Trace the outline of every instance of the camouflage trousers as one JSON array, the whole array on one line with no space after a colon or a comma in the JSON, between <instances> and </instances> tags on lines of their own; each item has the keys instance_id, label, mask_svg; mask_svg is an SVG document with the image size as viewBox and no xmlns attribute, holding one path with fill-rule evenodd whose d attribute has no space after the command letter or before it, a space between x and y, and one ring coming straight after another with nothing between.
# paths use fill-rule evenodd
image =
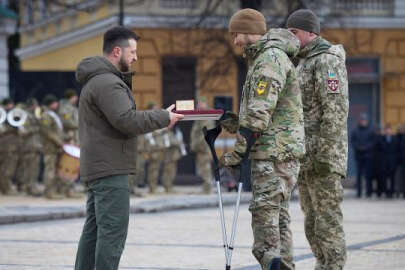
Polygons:
<instances>
[{"instance_id":1,"label":"camouflage trousers","mask_svg":"<svg viewBox=\"0 0 405 270\"><path fill-rule=\"evenodd\" d=\"M164 164L162 175L162 183L164 187L166 192L171 192L173 189L173 185L175 177L177 173L177 160L173 160L175 161L166 161Z\"/></svg>"},{"instance_id":2,"label":"camouflage trousers","mask_svg":"<svg viewBox=\"0 0 405 270\"><path fill-rule=\"evenodd\" d=\"M43 174L45 189L45 195L47 196L51 195L55 193L66 193L71 190L73 186L72 182L62 180L57 173L57 167L59 159L59 155L57 154L46 153L44 156L44 176Z\"/></svg>"},{"instance_id":3,"label":"camouflage trousers","mask_svg":"<svg viewBox=\"0 0 405 270\"><path fill-rule=\"evenodd\" d=\"M164 159L164 154L162 153L155 153L150 156L148 167L147 182L148 182L149 190L150 194L155 192L157 187L160 169L161 166Z\"/></svg>"},{"instance_id":4,"label":"camouflage trousers","mask_svg":"<svg viewBox=\"0 0 405 270\"><path fill-rule=\"evenodd\" d=\"M274 258L281 258L281 269L295 269L295 265L293 261L293 252L292 233L290 229L289 201L291 197L291 193L297 180L300 164L298 160L291 160L282 162L265 160L252 160L252 189L253 197L249 207L252 217L252 225L254 240L252 253L260 264L263 270L268 270Z\"/></svg>"},{"instance_id":5,"label":"camouflage trousers","mask_svg":"<svg viewBox=\"0 0 405 270\"><path fill-rule=\"evenodd\" d=\"M298 183L300 201L301 207L305 217L304 224L306 237L310 245L315 258L317 259L315 270L339 270L343 269L346 259L346 251L345 236L343 228L343 217L340 205L343 199L342 176L335 174L331 174L324 176L320 176L310 171L301 171Z\"/></svg>"},{"instance_id":6,"label":"camouflage trousers","mask_svg":"<svg viewBox=\"0 0 405 270\"><path fill-rule=\"evenodd\" d=\"M212 187L211 183L212 179L212 173L211 156L207 153L197 153L196 156L196 163L197 175L199 175L203 180L203 192L206 193L211 193L211 189Z\"/></svg>"},{"instance_id":7,"label":"camouflage trousers","mask_svg":"<svg viewBox=\"0 0 405 270\"><path fill-rule=\"evenodd\" d=\"M146 161L141 154L137 154L136 160L136 164L135 175L129 175L129 188L132 193L134 189L134 187L144 183L145 179L145 165Z\"/></svg>"},{"instance_id":8,"label":"camouflage trousers","mask_svg":"<svg viewBox=\"0 0 405 270\"><path fill-rule=\"evenodd\" d=\"M18 152L2 152L0 155L0 193L7 194L11 192L12 190L12 182L15 175L17 166L18 166L19 158Z\"/></svg>"},{"instance_id":9,"label":"camouflage trousers","mask_svg":"<svg viewBox=\"0 0 405 270\"><path fill-rule=\"evenodd\" d=\"M38 179L40 171L40 152L26 152L22 154L17 170L16 181L26 193L31 194L35 193L37 187L36 186Z\"/></svg>"},{"instance_id":10,"label":"camouflage trousers","mask_svg":"<svg viewBox=\"0 0 405 270\"><path fill-rule=\"evenodd\" d=\"M143 184L145 181L145 167L146 161L143 155L138 153L137 157L136 158L136 176L135 183L136 185L141 184Z\"/></svg>"}]
</instances>

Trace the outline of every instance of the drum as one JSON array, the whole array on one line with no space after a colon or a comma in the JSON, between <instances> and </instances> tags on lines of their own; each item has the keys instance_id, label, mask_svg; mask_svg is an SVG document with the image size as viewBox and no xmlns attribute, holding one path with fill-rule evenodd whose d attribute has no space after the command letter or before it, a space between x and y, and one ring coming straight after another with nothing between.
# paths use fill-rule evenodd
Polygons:
<instances>
[{"instance_id":1,"label":"drum","mask_svg":"<svg viewBox=\"0 0 405 270\"><path fill-rule=\"evenodd\" d=\"M63 147L64 152L60 158L59 160L58 169L58 175L64 180L70 181L74 181L78 178L79 172L79 167L80 149L79 147L71 144L65 144Z\"/></svg>"}]
</instances>

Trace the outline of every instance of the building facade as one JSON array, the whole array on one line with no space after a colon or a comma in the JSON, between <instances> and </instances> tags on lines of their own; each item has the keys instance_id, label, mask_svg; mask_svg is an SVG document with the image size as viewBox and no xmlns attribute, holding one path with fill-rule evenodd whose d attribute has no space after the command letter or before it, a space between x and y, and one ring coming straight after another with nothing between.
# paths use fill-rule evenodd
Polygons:
<instances>
[{"instance_id":1,"label":"building facade","mask_svg":"<svg viewBox=\"0 0 405 270\"><path fill-rule=\"evenodd\" d=\"M20 21L21 47L17 53L21 61L21 67L24 72L62 72L73 74L78 62L85 57L101 54L102 36L106 29L119 24L121 18L124 25L133 29L141 36L138 51L138 60L134 67L137 73L133 80L133 91L138 107L143 109L150 101L166 106L180 99L195 99L201 95L207 98L210 106L231 109L238 112L240 89L247 69L239 50L233 46L227 27L230 16L242 7L245 1L160 0L134 1L126 0L124 6L120 5L121 0L70 0L54 2L45 0L22 0L20 7ZM355 126L358 116L363 112L368 112L374 124L383 123L390 123L395 126L405 122L405 0L313 0L308 2L308 8L312 9L320 16L323 29L321 35L334 43L342 43L347 52L347 64L350 80L350 107L349 130ZM261 1L261 11L266 17L269 28L282 25L291 11L298 7L298 0L284 1Z\"/></svg>"}]
</instances>

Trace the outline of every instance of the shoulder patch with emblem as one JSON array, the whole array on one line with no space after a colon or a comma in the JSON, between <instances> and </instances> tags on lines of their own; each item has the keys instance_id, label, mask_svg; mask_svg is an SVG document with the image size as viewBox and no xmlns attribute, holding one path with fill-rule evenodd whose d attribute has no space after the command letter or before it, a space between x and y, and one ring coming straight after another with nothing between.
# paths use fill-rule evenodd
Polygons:
<instances>
[{"instance_id":1,"label":"shoulder patch with emblem","mask_svg":"<svg viewBox=\"0 0 405 270\"><path fill-rule=\"evenodd\" d=\"M330 93L339 93L339 81L335 72L333 71L328 71L328 77L327 81L328 89Z\"/></svg>"},{"instance_id":2,"label":"shoulder patch with emblem","mask_svg":"<svg viewBox=\"0 0 405 270\"><path fill-rule=\"evenodd\" d=\"M70 114L64 114L64 118L65 120L69 120L71 118Z\"/></svg>"},{"instance_id":3,"label":"shoulder patch with emblem","mask_svg":"<svg viewBox=\"0 0 405 270\"><path fill-rule=\"evenodd\" d=\"M266 96L268 88L268 82L263 80L260 80L258 83L255 91L257 96Z\"/></svg>"}]
</instances>

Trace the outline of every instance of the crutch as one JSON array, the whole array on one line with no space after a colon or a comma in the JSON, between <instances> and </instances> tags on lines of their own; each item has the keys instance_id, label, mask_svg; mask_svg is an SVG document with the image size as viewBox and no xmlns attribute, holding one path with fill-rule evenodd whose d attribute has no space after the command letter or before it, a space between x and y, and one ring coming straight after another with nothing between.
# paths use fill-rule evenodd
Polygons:
<instances>
[{"instance_id":1,"label":"crutch","mask_svg":"<svg viewBox=\"0 0 405 270\"><path fill-rule=\"evenodd\" d=\"M229 243L228 244L225 222L220 183L219 163L217 155L215 149L215 141L219 134L221 133L222 129L220 125L218 125L214 128L209 130L205 127L203 129L205 139L210 148L213 157L214 163L214 171L216 183L220 216L221 221L223 241L223 245L225 253L226 263L225 269L230 270L231 266L232 252L234 248L234 241L239 211L240 201L242 188L243 184L243 180L249 180L251 172L250 168L251 162L249 158L250 150L256 138L255 134L250 129L244 128L240 128L239 133L245 137L247 144L246 151L243 155L240 164L240 175L238 183L238 191L236 203L234 211L231 234Z\"/></svg>"}]
</instances>

